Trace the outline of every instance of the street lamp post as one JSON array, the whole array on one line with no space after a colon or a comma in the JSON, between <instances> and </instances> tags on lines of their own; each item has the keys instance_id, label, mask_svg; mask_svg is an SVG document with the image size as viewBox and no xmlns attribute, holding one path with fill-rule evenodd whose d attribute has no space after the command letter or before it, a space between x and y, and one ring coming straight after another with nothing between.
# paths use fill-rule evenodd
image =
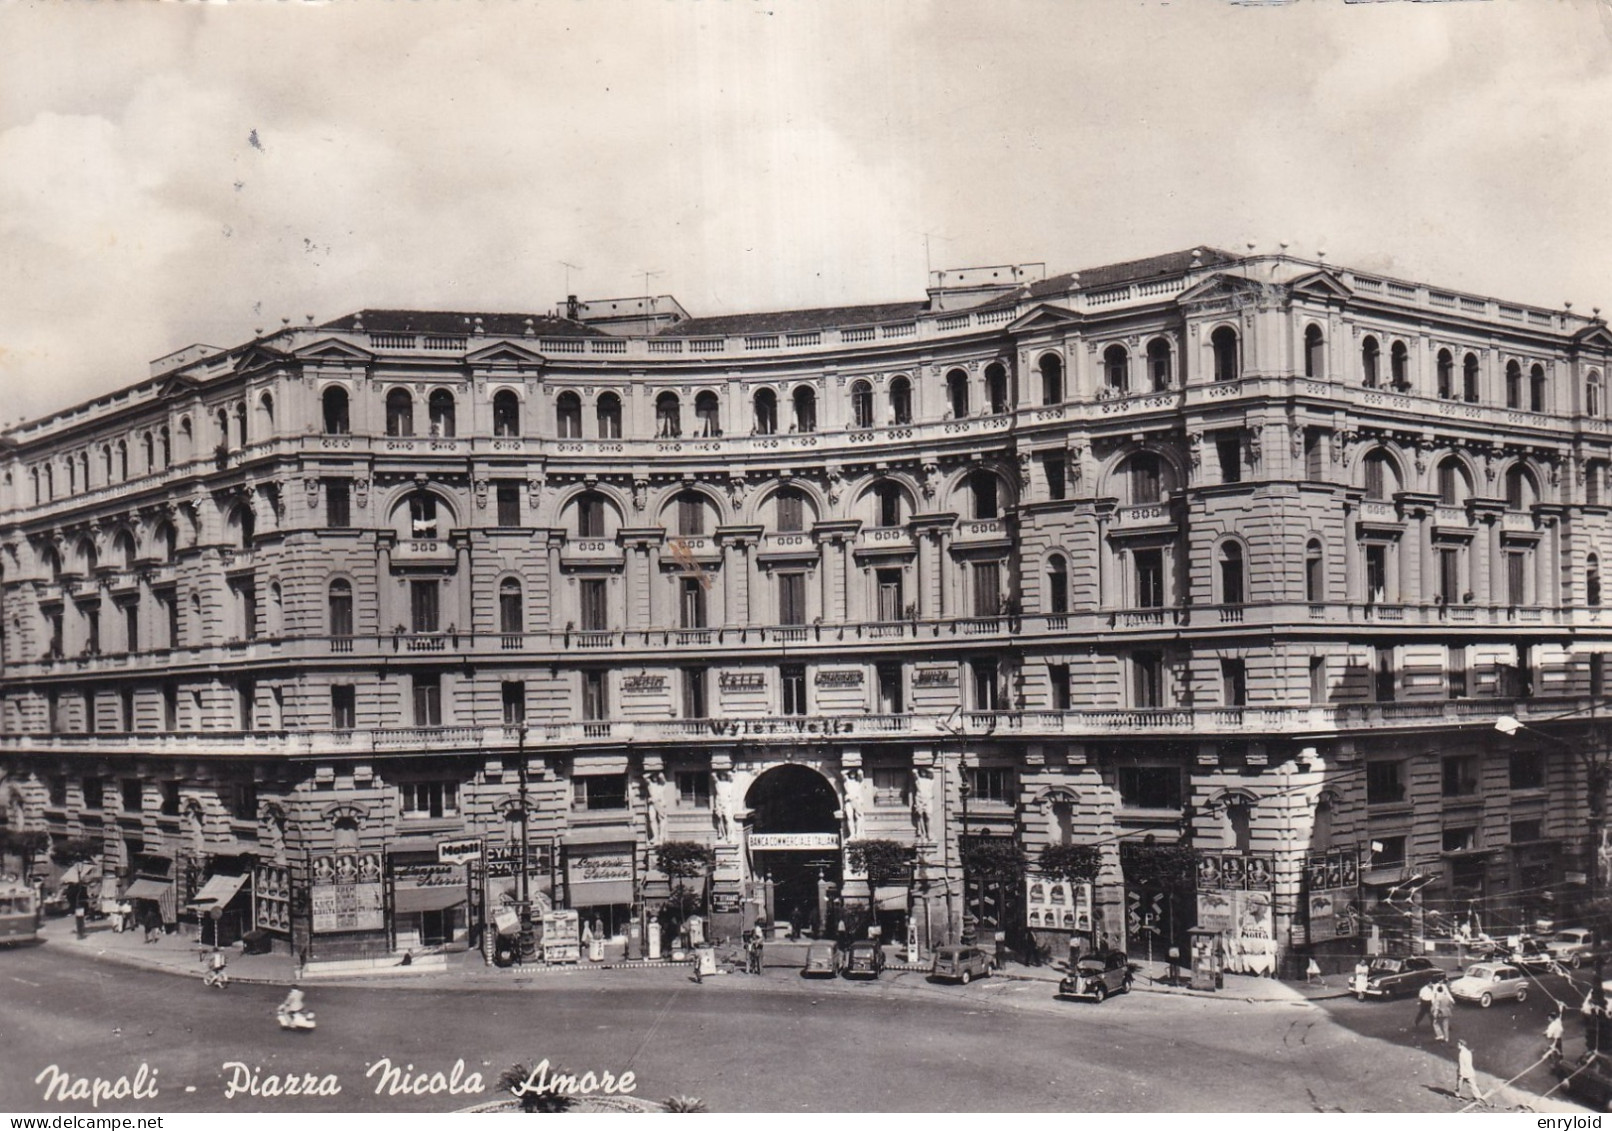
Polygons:
<instances>
[{"instance_id":1,"label":"street lamp post","mask_svg":"<svg viewBox=\"0 0 1612 1131\"><path fill-rule=\"evenodd\" d=\"M1572 753L1585 768L1590 827L1590 845L1587 875L1589 910L1589 925L1592 931L1593 981L1589 994L1591 1009L1587 1024L1587 1042L1592 1052L1598 1052L1602 1041L1602 1031L1607 1021L1607 1000L1605 990L1605 917L1600 906L1600 852L1605 833L1605 795L1612 769L1598 749L1576 747L1558 737L1525 725L1513 716L1502 716L1494 723L1496 731L1512 737L1525 730Z\"/></svg>"},{"instance_id":2,"label":"street lamp post","mask_svg":"<svg viewBox=\"0 0 1612 1131\"><path fill-rule=\"evenodd\" d=\"M959 864L962 892L962 929L961 942L972 945L975 941L976 916L974 916L969 884L969 869L968 865L970 832L969 815L969 801L971 790L966 767L959 761L959 793L961 804L961 822Z\"/></svg>"},{"instance_id":3,"label":"street lamp post","mask_svg":"<svg viewBox=\"0 0 1612 1131\"><path fill-rule=\"evenodd\" d=\"M521 922L519 943L522 960L529 958L533 954L532 921L529 882L529 854L530 850L529 829L528 768L524 752L528 728L523 724L518 731L518 757L517 768L520 812L520 860L518 872Z\"/></svg>"}]
</instances>

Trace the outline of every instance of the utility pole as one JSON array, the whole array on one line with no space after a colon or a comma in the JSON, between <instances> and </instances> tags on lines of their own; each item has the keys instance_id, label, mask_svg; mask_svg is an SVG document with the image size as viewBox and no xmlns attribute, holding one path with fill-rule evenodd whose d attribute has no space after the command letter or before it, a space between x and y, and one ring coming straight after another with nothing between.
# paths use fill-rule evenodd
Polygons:
<instances>
[{"instance_id":1,"label":"utility pole","mask_svg":"<svg viewBox=\"0 0 1612 1131\"><path fill-rule=\"evenodd\" d=\"M517 768L520 811L520 834L519 892L521 909L520 956L522 960L532 957L536 950L533 937L529 879L530 830L528 788L528 769L524 751L528 729L523 723L518 730L518 763Z\"/></svg>"}]
</instances>

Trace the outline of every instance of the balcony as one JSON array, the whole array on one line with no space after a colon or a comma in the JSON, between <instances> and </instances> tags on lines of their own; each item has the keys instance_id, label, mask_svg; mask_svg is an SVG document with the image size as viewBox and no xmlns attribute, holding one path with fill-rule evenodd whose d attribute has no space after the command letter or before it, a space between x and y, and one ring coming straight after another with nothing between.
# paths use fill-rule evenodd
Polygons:
<instances>
[{"instance_id":1,"label":"balcony","mask_svg":"<svg viewBox=\"0 0 1612 1131\"><path fill-rule=\"evenodd\" d=\"M445 539L429 537L399 539L392 551L393 564L424 566L451 566L456 560L456 551L453 545Z\"/></svg>"},{"instance_id":2,"label":"balcony","mask_svg":"<svg viewBox=\"0 0 1612 1131\"><path fill-rule=\"evenodd\" d=\"M909 555L915 552L914 539L906 527L874 527L861 529L857 536L854 553L858 558L883 555Z\"/></svg>"},{"instance_id":3,"label":"balcony","mask_svg":"<svg viewBox=\"0 0 1612 1131\"><path fill-rule=\"evenodd\" d=\"M953 545L960 547L1000 544L1005 546L1010 544L1011 532L1008 521L1002 517L990 519L968 519L958 522L953 538Z\"/></svg>"},{"instance_id":4,"label":"balcony","mask_svg":"<svg viewBox=\"0 0 1612 1131\"><path fill-rule=\"evenodd\" d=\"M574 538L568 537L560 547L560 560L562 567L603 566L619 565L624 561L625 551L614 539L596 538Z\"/></svg>"},{"instance_id":5,"label":"balcony","mask_svg":"<svg viewBox=\"0 0 1612 1131\"><path fill-rule=\"evenodd\" d=\"M1153 532L1173 532L1177 527L1174 509L1167 502L1121 505L1114 510L1108 522L1111 533L1137 534Z\"/></svg>"}]
</instances>

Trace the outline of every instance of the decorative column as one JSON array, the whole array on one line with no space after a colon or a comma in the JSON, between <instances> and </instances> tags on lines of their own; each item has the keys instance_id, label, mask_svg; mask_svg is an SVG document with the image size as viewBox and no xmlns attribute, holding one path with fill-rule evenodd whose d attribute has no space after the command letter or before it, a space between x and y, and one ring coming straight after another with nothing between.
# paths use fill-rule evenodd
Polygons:
<instances>
[{"instance_id":1,"label":"decorative column","mask_svg":"<svg viewBox=\"0 0 1612 1131\"><path fill-rule=\"evenodd\" d=\"M455 548L455 569L457 618L455 622L462 632L471 633L474 628L472 598L473 580L471 570L470 538L468 531L455 531L450 534L450 544Z\"/></svg>"},{"instance_id":2,"label":"decorative column","mask_svg":"<svg viewBox=\"0 0 1612 1131\"><path fill-rule=\"evenodd\" d=\"M391 559L397 537L394 531L380 531L376 537L377 559L376 593L377 599L377 634L389 634L398 622L395 615L395 580L392 573Z\"/></svg>"}]
</instances>

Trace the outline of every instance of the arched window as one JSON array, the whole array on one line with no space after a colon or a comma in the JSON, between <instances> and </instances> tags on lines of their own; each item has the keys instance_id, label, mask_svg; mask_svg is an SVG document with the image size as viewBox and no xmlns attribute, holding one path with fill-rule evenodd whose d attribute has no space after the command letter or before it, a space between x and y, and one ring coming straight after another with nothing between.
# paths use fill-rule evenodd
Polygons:
<instances>
[{"instance_id":1,"label":"arched window","mask_svg":"<svg viewBox=\"0 0 1612 1131\"><path fill-rule=\"evenodd\" d=\"M420 491L410 496L409 501L410 523L410 538L418 540L436 540L439 536L438 511L437 499L432 493Z\"/></svg>"},{"instance_id":2,"label":"arched window","mask_svg":"<svg viewBox=\"0 0 1612 1131\"><path fill-rule=\"evenodd\" d=\"M1127 501L1130 505L1143 505L1157 503L1163 500L1165 487L1160 458L1154 452L1138 451L1127 457L1119 470L1125 484L1128 496Z\"/></svg>"},{"instance_id":3,"label":"arched window","mask_svg":"<svg viewBox=\"0 0 1612 1131\"><path fill-rule=\"evenodd\" d=\"M62 573L62 562L59 554L53 546L46 546L41 555L42 564L49 577L54 581L59 580Z\"/></svg>"},{"instance_id":4,"label":"arched window","mask_svg":"<svg viewBox=\"0 0 1612 1131\"><path fill-rule=\"evenodd\" d=\"M1305 558L1305 589L1306 601L1314 604L1325 600L1324 560L1321 542L1317 539L1311 539L1306 543Z\"/></svg>"},{"instance_id":5,"label":"arched window","mask_svg":"<svg viewBox=\"0 0 1612 1131\"><path fill-rule=\"evenodd\" d=\"M230 513L227 524L231 539L235 547L242 550L248 550L252 548L255 532L255 515L251 508L243 505L234 508Z\"/></svg>"},{"instance_id":6,"label":"arched window","mask_svg":"<svg viewBox=\"0 0 1612 1131\"><path fill-rule=\"evenodd\" d=\"M1587 374L1586 383L1585 408L1586 415L1597 418L1602 415L1602 379L1599 371L1592 370Z\"/></svg>"},{"instance_id":7,"label":"arched window","mask_svg":"<svg viewBox=\"0 0 1612 1131\"><path fill-rule=\"evenodd\" d=\"M656 416L656 438L674 438L682 436L680 400L675 393L668 391L661 393L657 398L655 406Z\"/></svg>"},{"instance_id":8,"label":"arched window","mask_svg":"<svg viewBox=\"0 0 1612 1131\"><path fill-rule=\"evenodd\" d=\"M1410 385L1408 365L1408 348L1403 341L1394 341L1391 347L1390 353L1391 379L1393 388L1402 391L1408 389Z\"/></svg>"},{"instance_id":9,"label":"arched window","mask_svg":"<svg viewBox=\"0 0 1612 1131\"><path fill-rule=\"evenodd\" d=\"M1442 506L1454 507L1464 505L1471 492L1470 482L1466 472L1460 461L1452 455L1438 465L1438 481L1439 501Z\"/></svg>"},{"instance_id":10,"label":"arched window","mask_svg":"<svg viewBox=\"0 0 1612 1131\"><path fill-rule=\"evenodd\" d=\"M323 429L326 434L337 435L350 433L350 422L349 399L346 389L337 385L332 385L325 390L322 396L323 418Z\"/></svg>"},{"instance_id":11,"label":"arched window","mask_svg":"<svg viewBox=\"0 0 1612 1131\"><path fill-rule=\"evenodd\" d=\"M1386 501L1399 490L1397 471L1389 457L1380 450L1375 450L1366 455L1363 461L1363 483L1366 498L1375 501Z\"/></svg>"},{"instance_id":12,"label":"arched window","mask_svg":"<svg viewBox=\"0 0 1612 1131\"><path fill-rule=\"evenodd\" d=\"M1244 566L1242 548L1238 543L1229 541L1222 545L1219 560L1220 586L1220 603L1228 605L1239 605L1245 603Z\"/></svg>"},{"instance_id":13,"label":"arched window","mask_svg":"<svg viewBox=\"0 0 1612 1131\"><path fill-rule=\"evenodd\" d=\"M600 395L596 403L596 420L598 435L600 439L619 439L622 435L622 407L620 398L615 392L605 392Z\"/></svg>"},{"instance_id":14,"label":"arched window","mask_svg":"<svg viewBox=\"0 0 1612 1131\"><path fill-rule=\"evenodd\" d=\"M156 537L156 547L163 563L173 563L177 557L177 530L172 524L166 522L157 528Z\"/></svg>"},{"instance_id":15,"label":"arched window","mask_svg":"<svg viewBox=\"0 0 1612 1131\"><path fill-rule=\"evenodd\" d=\"M165 469L172 465L172 449L170 433L167 425L160 428L158 439L161 468Z\"/></svg>"},{"instance_id":16,"label":"arched window","mask_svg":"<svg viewBox=\"0 0 1612 1131\"><path fill-rule=\"evenodd\" d=\"M43 501L39 468L36 467L31 469L31 474L33 501L35 505L40 505Z\"/></svg>"},{"instance_id":17,"label":"arched window","mask_svg":"<svg viewBox=\"0 0 1612 1131\"><path fill-rule=\"evenodd\" d=\"M794 413L792 431L799 433L813 433L816 429L816 401L815 392L809 385L796 387L792 397Z\"/></svg>"},{"instance_id":18,"label":"arched window","mask_svg":"<svg viewBox=\"0 0 1612 1131\"><path fill-rule=\"evenodd\" d=\"M1313 379L1320 379L1325 377L1325 344L1323 332L1317 324L1311 324L1306 327L1304 338L1305 350L1305 377Z\"/></svg>"},{"instance_id":19,"label":"arched window","mask_svg":"<svg viewBox=\"0 0 1612 1131\"><path fill-rule=\"evenodd\" d=\"M66 461L67 481L67 490L69 495L77 493L78 487L78 480L75 463L70 456Z\"/></svg>"},{"instance_id":20,"label":"arched window","mask_svg":"<svg viewBox=\"0 0 1612 1131\"><path fill-rule=\"evenodd\" d=\"M90 488L90 458L87 450L79 453L78 462L78 481L82 483L86 491ZM69 477L71 481L71 466L72 460L69 456Z\"/></svg>"},{"instance_id":21,"label":"arched window","mask_svg":"<svg viewBox=\"0 0 1612 1131\"><path fill-rule=\"evenodd\" d=\"M586 492L578 496L575 504L576 520L576 535L580 538L598 538L607 536L607 503L604 497L596 492Z\"/></svg>"},{"instance_id":22,"label":"arched window","mask_svg":"<svg viewBox=\"0 0 1612 1131\"><path fill-rule=\"evenodd\" d=\"M576 439L582 436L582 408L580 398L575 392L568 391L560 394L556 400L556 414L557 436L562 439Z\"/></svg>"},{"instance_id":23,"label":"arched window","mask_svg":"<svg viewBox=\"0 0 1612 1131\"><path fill-rule=\"evenodd\" d=\"M873 427L873 390L868 382L859 380L853 383L851 390L852 424L855 428L864 429Z\"/></svg>"},{"instance_id":24,"label":"arched window","mask_svg":"<svg viewBox=\"0 0 1612 1131\"><path fill-rule=\"evenodd\" d=\"M346 579L334 579L329 586L327 596L329 635L333 637L351 637L354 628L352 585Z\"/></svg>"},{"instance_id":25,"label":"arched window","mask_svg":"<svg viewBox=\"0 0 1612 1131\"><path fill-rule=\"evenodd\" d=\"M88 538L84 538L77 545L77 560L78 572L84 575L93 574L98 567L98 552L93 542Z\"/></svg>"},{"instance_id":26,"label":"arched window","mask_svg":"<svg viewBox=\"0 0 1612 1131\"><path fill-rule=\"evenodd\" d=\"M1122 396L1129 394L1129 355L1124 347L1116 344L1108 347L1103 354L1104 385L1110 394Z\"/></svg>"},{"instance_id":27,"label":"arched window","mask_svg":"<svg viewBox=\"0 0 1612 1131\"><path fill-rule=\"evenodd\" d=\"M1507 471L1505 481L1507 508L1513 510L1528 510L1538 501L1538 486L1531 473L1522 464L1514 464Z\"/></svg>"},{"instance_id":28,"label":"arched window","mask_svg":"<svg viewBox=\"0 0 1612 1131\"><path fill-rule=\"evenodd\" d=\"M1367 388L1378 388L1380 383L1380 345L1376 338L1369 335L1363 339L1361 349L1362 379L1363 386Z\"/></svg>"},{"instance_id":29,"label":"arched window","mask_svg":"<svg viewBox=\"0 0 1612 1131\"><path fill-rule=\"evenodd\" d=\"M1598 555L1592 553L1587 556L1586 567L1586 603L1590 606L1599 606L1601 602L1601 582Z\"/></svg>"},{"instance_id":30,"label":"arched window","mask_svg":"<svg viewBox=\"0 0 1612 1131\"><path fill-rule=\"evenodd\" d=\"M499 584L499 632L505 635L518 634L524 631L524 621L521 584L513 578L505 578Z\"/></svg>"},{"instance_id":31,"label":"arched window","mask_svg":"<svg viewBox=\"0 0 1612 1131\"><path fill-rule=\"evenodd\" d=\"M912 397L912 389L910 381L904 376L899 376L891 380L889 390L891 423L898 425L910 424L913 418Z\"/></svg>"},{"instance_id":32,"label":"arched window","mask_svg":"<svg viewBox=\"0 0 1612 1131\"><path fill-rule=\"evenodd\" d=\"M235 412L237 427L237 442L239 447L244 448L248 441L248 425L247 421L248 415L246 404L239 401L235 407Z\"/></svg>"},{"instance_id":33,"label":"arched window","mask_svg":"<svg viewBox=\"0 0 1612 1131\"><path fill-rule=\"evenodd\" d=\"M129 464L128 449L126 441L120 439L117 444L117 464L119 481L126 481L129 477Z\"/></svg>"},{"instance_id":34,"label":"arched window","mask_svg":"<svg viewBox=\"0 0 1612 1131\"><path fill-rule=\"evenodd\" d=\"M1000 415L1009 411L1009 396L1007 374L1004 366L999 363L993 363L987 367L985 374L987 397L992 415Z\"/></svg>"},{"instance_id":35,"label":"arched window","mask_svg":"<svg viewBox=\"0 0 1612 1131\"><path fill-rule=\"evenodd\" d=\"M899 527L904 522L903 505L904 495L899 485L892 481L882 480L873 485L871 492L875 503L874 525L881 528Z\"/></svg>"},{"instance_id":36,"label":"arched window","mask_svg":"<svg viewBox=\"0 0 1612 1131\"><path fill-rule=\"evenodd\" d=\"M54 478L53 466L47 464L45 468L46 490L46 495L47 499L55 499Z\"/></svg>"},{"instance_id":37,"label":"arched window","mask_svg":"<svg viewBox=\"0 0 1612 1131\"><path fill-rule=\"evenodd\" d=\"M1170 344L1165 339L1157 338L1149 343L1147 349L1148 368L1152 391L1159 392L1169 389L1173 380L1173 366Z\"/></svg>"},{"instance_id":38,"label":"arched window","mask_svg":"<svg viewBox=\"0 0 1612 1131\"><path fill-rule=\"evenodd\" d=\"M394 437L405 437L414 435L414 427L412 398L407 390L399 388L388 393L386 400L386 435Z\"/></svg>"},{"instance_id":39,"label":"arched window","mask_svg":"<svg viewBox=\"0 0 1612 1131\"><path fill-rule=\"evenodd\" d=\"M1038 363L1038 367L1041 377L1042 401L1044 405L1062 404L1064 398L1063 365L1061 358L1057 354L1048 353L1041 356Z\"/></svg>"},{"instance_id":40,"label":"arched window","mask_svg":"<svg viewBox=\"0 0 1612 1131\"><path fill-rule=\"evenodd\" d=\"M111 484L114 480L114 458L111 444L102 446L103 484ZM85 476L85 489L89 488L88 476ZM221 417L224 415L221 409ZM227 415L225 421L227 427ZM227 442L227 430L226 432L226 444Z\"/></svg>"},{"instance_id":41,"label":"arched window","mask_svg":"<svg viewBox=\"0 0 1612 1131\"><path fill-rule=\"evenodd\" d=\"M133 536L127 531L120 531L115 538L113 548L117 563L120 569L126 571L131 571L135 568L136 550Z\"/></svg>"},{"instance_id":42,"label":"arched window","mask_svg":"<svg viewBox=\"0 0 1612 1131\"><path fill-rule=\"evenodd\" d=\"M1237 381L1240 377L1240 344L1237 332L1229 326L1222 326L1215 330L1211 337L1214 362L1214 381L1219 382Z\"/></svg>"},{"instance_id":43,"label":"arched window","mask_svg":"<svg viewBox=\"0 0 1612 1131\"><path fill-rule=\"evenodd\" d=\"M520 436L520 399L513 390L503 389L495 393L492 403L494 436L502 438L514 438Z\"/></svg>"},{"instance_id":44,"label":"arched window","mask_svg":"<svg viewBox=\"0 0 1612 1131\"><path fill-rule=\"evenodd\" d=\"M1477 403L1480 396L1480 369L1478 360L1475 354L1467 353L1463 360L1463 400L1468 403Z\"/></svg>"},{"instance_id":45,"label":"arched window","mask_svg":"<svg viewBox=\"0 0 1612 1131\"><path fill-rule=\"evenodd\" d=\"M1521 408L1521 390L1522 374L1520 365L1517 361L1513 360L1507 363L1505 371L1506 406L1513 409Z\"/></svg>"},{"instance_id":46,"label":"arched window","mask_svg":"<svg viewBox=\"0 0 1612 1131\"><path fill-rule=\"evenodd\" d=\"M272 395L266 391L260 396L260 406L268 432L272 432L274 423L274 401Z\"/></svg>"},{"instance_id":47,"label":"arched window","mask_svg":"<svg viewBox=\"0 0 1612 1131\"><path fill-rule=\"evenodd\" d=\"M946 383L950 414L953 419L965 419L969 413L968 375L965 370L953 369L947 373Z\"/></svg>"},{"instance_id":48,"label":"arched window","mask_svg":"<svg viewBox=\"0 0 1612 1131\"><path fill-rule=\"evenodd\" d=\"M999 484L996 476L988 471L978 470L970 474L968 484L972 502L972 518L977 519L994 519L999 517Z\"/></svg>"},{"instance_id":49,"label":"arched window","mask_svg":"<svg viewBox=\"0 0 1612 1131\"><path fill-rule=\"evenodd\" d=\"M1529 410L1536 413L1542 413L1546 411L1547 388L1545 371L1542 365L1537 364L1531 367L1529 377Z\"/></svg>"},{"instance_id":50,"label":"arched window","mask_svg":"<svg viewBox=\"0 0 1612 1131\"><path fill-rule=\"evenodd\" d=\"M452 437L456 435L456 407L453 394L444 388L432 391L428 399L428 408L430 435L438 437Z\"/></svg>"},{"instance_id":51,"label":"arched window","mask_svg":"<svg viewBox=\"0 0 1612 1131\"><path fill-rule=\"evenodd\" d=\"M773 528L780 533L799 533L805 529L806 506L804 497L798 489L791 487L784 487L777 491L773 497L774 519Z\"/></svg>"},{"instance_id":52,"label":"arched window","mask_svg":"<svg viewBox=\"0 0 1612 1131\"><path fill-rule=\"evenodd\" d=\"M1437 395L1442 399L1454 399L1456 395L1453 356L1449 350L1439 350L1437 357Z\"/></svg>"},{"instance_id":53,"label":"arched window","mask_svg":"<svg viewBox=\"0 0 1612 1131\"><path fill-rule=\"evenodd\" d=\"M754 427L755 434L764 435L776 434L778 427L777 398L773 390L763 387L756 392L753 399Z\"/></svg>"},{"instance_id":54,"label":"arched window","mask_svg":"<svg viewBox=\"0 0 1612 1131\"><path fill-rule=\"evenodd\" d=\"M678 535L683 536L703 536L706 532L706 499L696 492L687 491L677 494L676 501Z\"/></svg>"},{"instance_id":55,"label":"arched window","mask_svg":"<svg viewBox=\"0 0 1612 1131\"><path fill-rule=\"evenodd\" d=\"M1059 615L1067 613L1069 580L1067 562L1061 554L1054 554L1048 560L1046 579L1047 588L1046 599L1046 610L1048 614Z\"/></svg>"},{"instance_id":56,"label":"arched window","mask_svg":"<svg viewBox=\"0 0 1612 1131\"><path fill-rule=\"evenodd\" d=\"M149 472L156 469L155 454L155 445L152 433L148 431L142 434L142 453L144 465L143 471Z\"/></svg>"},{"instance_id":57,"label":"arched window","mask_svg":"<svg viewBox=\"0 0 1612 1131\"><path fill-rule=\"evenodd\" d=\"M722 435L719 401L715 393L708 390L697 394L695 402L696 417L699 423L699 435L705 437L718 437Z\"/></svg>"}]
</instances>

